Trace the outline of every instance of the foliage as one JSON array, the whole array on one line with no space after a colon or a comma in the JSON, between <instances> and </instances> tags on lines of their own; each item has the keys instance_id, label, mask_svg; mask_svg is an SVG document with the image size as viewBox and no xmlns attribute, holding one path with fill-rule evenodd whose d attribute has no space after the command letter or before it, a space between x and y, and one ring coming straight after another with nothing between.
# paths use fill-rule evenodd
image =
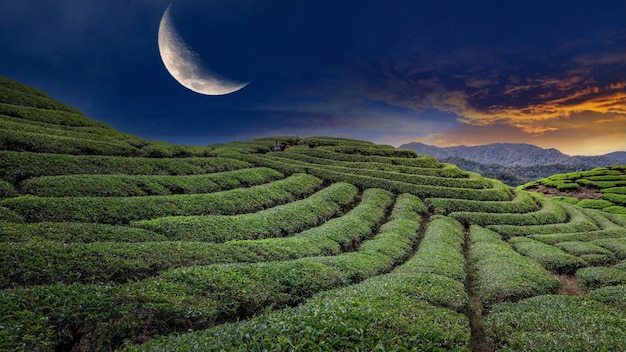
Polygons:
<instances>
[{"instance_id":1,"label":"foliage","mask_svg":"<svg viewBox=\"0 0 626 352\"><path fill-rule=\"evenodd\" d=\"M259 210L304 197L313 192L320 186L322 181L311 175L300 174L292 176L286 179L247 188L239 188L214 193L183 195L120 197L44 197L24 196L16 198L5 199L0 204L17 212L28 222L48 221L96 222L110 224L126 224L134 220L149 219L158 217L179 215L222 214L237 214Z\"/></svg>"},{"instance_id":2,"label":"foliage","mask_svg":"<svg viewBox=\"0 0 626 352\"><path fill-rule=\"evenodd\" d=\"M585 261L572 255L568 254L557 248L526 237L512 237L509 241L513 248L519 253L532 259L540 264L548 270L557 273L561 273L570 274L587 265Z\"/></svg>"},{"instance_id":3,"label":"foliage","mask_svg":"<svg viewBox=\"0 0 626 352\"><path fill-rule=\"evenodd\" d=\"M169 176L159 175L74 175L48 176L30 179L20 182L19 187L22 193L43 197L70 197L93 196L111 196L120 197L156 195L207 193L262 184L283 178L282 174L272 169L266 168L251 168L210 174Z\"/></svg>"},{"instance_id":4,"label":"foliage","mask_svg":"<svg viewBox=\"0 0 626 352\"><path fill-rule=\"evenodd\" d=\"M493 231L474 225L470 228L471 244L469 255L476 273L476 292L486 306L505 301L513 301L541 294L553 293L560 287L560 283L542 267L532 260L517 253Z\"/></svg>"},{"instance_id":5,"label":"foliage","mask_svg":"<svg viewBox=\"0 0 626 352\"><path fill-rule=\"evenodd\" d=\"M354 201L358 191L356 187L345 183L337 183L316 193L305 199L253 213L227 216L214 215L194 216L172 216L134 222L131 225L154 231L165 235L171 240L205 241L220 242L242 239L258 239L270 237L283 237L327 221L331 217L337 214Z\"/></svg>"},{"instance_id":6,"label":"foliage","mask_svg":"<svg viewBox=\"0 0 626 352\"><path fill-rule=\"evenodd\" d=\"M529 298L516 303L503 303L494 306L485 319L485 334L496 346L497 350L524 351L616 351L622 349L626 332L626 326L624 322L626 314L623 310L616 309L593 300L572 296L564 296L548 295Z\"/></svg>"},{"instance_id":7,"label":"foliage","mask_svg":"<svg viewBox=\"0 0 626 352\"><path fill-rule=\"evenodd\" d=\"M591 289L607 286L626 284L626 271L621 270L609 267L588 267L580 269L576 273L576 277L579 283L586 288Z\"/></svg>"}]
</instances>

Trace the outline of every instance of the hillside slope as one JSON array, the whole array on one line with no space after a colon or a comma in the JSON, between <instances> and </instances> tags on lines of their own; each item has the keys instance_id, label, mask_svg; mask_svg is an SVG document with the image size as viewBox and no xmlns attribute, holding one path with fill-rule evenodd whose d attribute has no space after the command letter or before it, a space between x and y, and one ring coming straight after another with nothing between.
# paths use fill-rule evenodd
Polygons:
<instances>
[{"instance_id":1,"label":"hillside slope","mask_svg":"<svg viewBox=\"0 0 626 352\"><path fill-rule=\"evenodd\" d=\"M94 120L34 89L6 79L0 79L0 321L0 350L14 351L322 350L350 350L620 350L626 335L626 217L559 202L441 162L430 156L364 141L329 137L273 137L198 147L172 145L122 133ZM275 139L285 143L285 151L270 152Z\"/></svg>"}]
</instances>

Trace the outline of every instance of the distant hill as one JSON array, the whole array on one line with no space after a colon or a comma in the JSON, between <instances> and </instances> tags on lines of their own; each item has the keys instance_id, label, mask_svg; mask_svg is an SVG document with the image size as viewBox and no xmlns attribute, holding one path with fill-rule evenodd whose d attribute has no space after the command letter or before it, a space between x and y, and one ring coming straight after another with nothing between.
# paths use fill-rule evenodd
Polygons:
<instances>
[{"instance_id":1,"label":"distant hill","mask_svg":"<svg viewBox=\"0 0 626 352\"><path fill-rule=\"evenodd\" d=\"M525 166L548 165L556 164L576 166L581 165L588 168L603 167L623 163L626 159L626 152L617 152L601 156L571 156L564 154L553 148L549 149L545 149L529 144L505 143L496 143L480 146L473 146L439 147L428 145L418 142L412 142L401 146L399 148L413 150L422 155L431 155L440 160L448 158L459 158L483 164L496 164L508 167L513 166Z\"/></svg>"}]
</instances>

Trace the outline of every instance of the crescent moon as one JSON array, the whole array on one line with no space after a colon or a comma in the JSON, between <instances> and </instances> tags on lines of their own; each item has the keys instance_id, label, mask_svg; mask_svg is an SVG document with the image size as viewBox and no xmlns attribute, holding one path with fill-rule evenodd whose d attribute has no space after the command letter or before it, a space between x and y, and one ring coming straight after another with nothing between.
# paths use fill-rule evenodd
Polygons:
<instances>
[{"instance_id":1,"label":"crescent moon","mask_svg":"<svg viewBox=\"0 0 626 352\"><path fill-rule=\"evenodd\" d=\"M158 33L158 45L161 58L168 72L183 86L197 93L208 95L223 95L235 92L245 87L249 82L241 83L224 78L204 66L199 58L198 54L191 50L180 36L173 24L170 13L171 4L165 11L161 20Z\"/></svg>"}]
</instances>

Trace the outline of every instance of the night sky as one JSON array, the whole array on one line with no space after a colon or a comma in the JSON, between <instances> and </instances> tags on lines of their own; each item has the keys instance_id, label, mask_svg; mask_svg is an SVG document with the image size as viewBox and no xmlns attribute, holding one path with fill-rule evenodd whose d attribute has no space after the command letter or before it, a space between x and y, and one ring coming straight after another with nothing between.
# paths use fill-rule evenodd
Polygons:
<instances>
[{"instance_id":1,"label":"night sky","mask_svg":"<svg viewBox=\"0 0 626 352\"><path fill-rule=\"evenodd\" d=\"M459 0L407 1L207 0L1 0L0 5L0 74L33 86L115 128L148 139L198 145L276 135L323 135L363 139L397 146L414 140L440 146L489 144L495 142L528 143L574 155L595 155L626 149L626 0L463 1ZM185 88L168 72L161 58L157 39L161 18L170 3L170 16L179 34L205 68L231 80L251 83L234 93L215 96L202 95Z\"/></svg>"}]
</instances>

